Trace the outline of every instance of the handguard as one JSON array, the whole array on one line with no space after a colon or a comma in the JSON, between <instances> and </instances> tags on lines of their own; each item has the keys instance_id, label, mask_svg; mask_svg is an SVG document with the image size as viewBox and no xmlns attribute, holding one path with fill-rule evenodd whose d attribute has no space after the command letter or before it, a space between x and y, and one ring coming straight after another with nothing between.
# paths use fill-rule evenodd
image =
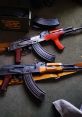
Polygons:
<instances>
[{"instance_id":1,"label":"handguard","mask_svg":"<svg viewBox=\"0 0 82 117\"><path fill-rule=\"evenodd\" d=\"M47 40L51 39L57 47L59 50L63 50L64 48L64 47L60 41L59 40L60 36L64 34L64 33L63 29L61 29L57 30L59 29L51 31L50 30L49 34L47 34L44 36L46 40Z\"/></svg>"},{"instance_id":2,"label":"handguard","mask_svg":"<svg viewBox=\"0 0 82 117\"><path fill-rule=\"evenodd\" d=\"M38 28L42 28L40 29L46 30L51 29L56 27L60 24L57 18L52 19L48 19L44 18L35 17L32 22L33 26L33 27Z\"/></svg>"},{"instance_id":3,"label":"handguard","mask_svg":"<svg viewBox=\"0 0 82 117\"><path fill-rule=\"evenodd\" d=\"M36 43L32 45L32 47L36 53L38 55L42 58L47 61L54 61L55 57L55 56L49 53L43 48L41 46L39 43Z\"/></svg>"},{"instance_id":4,"label":"handguard","mask_svg":"<svg viewBox=\"0 0 82 117\"><path fill-rule=\"evenodd\" d=\"M45 92L42 91L36 84L32 78L32 74L30 72L27 74L22 75L24 76L24 82L26 86L26 88L28 88L32 95L36 98L41 101L43 101L44 95L45 97Z\"/></svg>"}]
</instances>

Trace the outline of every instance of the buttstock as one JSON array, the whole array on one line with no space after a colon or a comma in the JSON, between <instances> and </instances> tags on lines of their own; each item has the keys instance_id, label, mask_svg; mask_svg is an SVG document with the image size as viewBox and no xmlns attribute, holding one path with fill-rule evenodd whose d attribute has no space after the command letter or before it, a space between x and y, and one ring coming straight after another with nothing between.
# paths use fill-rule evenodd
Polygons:
<instances>
[{"instance_id":1,"label":"buttstock","mask_svg":"<svg viewBox=\"0 0 82 117\"><path fill-rule=\"evenodd\" d=\"M0 53L2 53L6 51L6 48L0 48Z\"/></svg>"},{"instance_id":2,"label":"buttstock","mask_svg":"<svg viewBox=\"0 0 82 117\"><path fill-rule=\"evenodd\" d=\"M8 41L7 43L0 43L0 53L1 53L5 52L9 45Z\"/></svg>"}]
</instances>

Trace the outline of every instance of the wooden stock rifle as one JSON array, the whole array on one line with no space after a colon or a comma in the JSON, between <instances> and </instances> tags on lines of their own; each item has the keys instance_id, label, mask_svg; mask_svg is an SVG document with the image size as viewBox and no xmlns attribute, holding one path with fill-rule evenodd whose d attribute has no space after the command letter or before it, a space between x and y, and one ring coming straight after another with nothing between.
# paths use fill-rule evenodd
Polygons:
<instances>
[{"instance_id":1,"label":"wooden stock rifle","mask_svg":"<svg viewBox=\"0 0 82 117\"><path fill-rule=\"evenodd\" d=\"M0 70L0 76L6 76L6 75L8 76L9 74L10 78L10 79L6 77L1 80L0 79L1 86L0 91L1 93L5 92L5 90L9 84L10 85L20 84L24 82L26 86L34 96L35 97L41 101L42 101L45 95L45 92L40 89L36 84L35 81L38 81L51 78L58 79L62 77L63 76L70 75L75 73L79 71L82 71L82 61L81 63L73 64L69 64L55 63L51 63L39 62L34 64L20 65L6 65L1 67ZM17 75L21 76L22 77L17 77ZM33 75L33 79L32 77ZM13 77L14 76L16 77Z\"/></svg>"}]
</instances>

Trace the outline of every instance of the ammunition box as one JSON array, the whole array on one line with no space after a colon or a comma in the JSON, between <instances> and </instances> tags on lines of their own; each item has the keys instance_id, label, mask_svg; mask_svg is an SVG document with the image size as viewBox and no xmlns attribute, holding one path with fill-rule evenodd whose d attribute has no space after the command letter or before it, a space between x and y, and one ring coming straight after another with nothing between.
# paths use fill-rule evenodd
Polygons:
<instances>
[{"instance_id":1,"label":"ammunition box","mask_svg":"<svg viewBox=\"0 0 82 117\"><path fill-rule=\"evenodd\" d=\"M1 8L0 6L0 29L3 30L8 30L19 31L23 31L28 32L29 28L29 17L28 19L29 15L29 10L27 9L21 8L17 8L13 7L15 8L7 7L3 7Z\"/></svg>"}]
</instances>

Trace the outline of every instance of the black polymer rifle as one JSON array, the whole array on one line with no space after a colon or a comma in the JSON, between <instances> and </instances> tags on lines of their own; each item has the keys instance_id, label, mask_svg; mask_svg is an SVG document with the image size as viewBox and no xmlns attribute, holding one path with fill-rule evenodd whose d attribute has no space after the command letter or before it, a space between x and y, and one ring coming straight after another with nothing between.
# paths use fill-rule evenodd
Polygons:
<instances>
[{"instance_id":1,"label":"black polymer rifle","mask_svg":"<svg viewBox=\"0 0 82 117\"><path fill-rule=\"evenodd\" d=\"M49 63L39 62L35 64L21 65L6 65L0 68L0 76L11 75L22 75L22 80L23 80L25 84L27 89L29 89L29 90L35 98L41 101L43 101L44 95L45 97L45 92L40 89L36 84L34 80L41 80L50 78L54 78L57 79L63 76L75 73L79 71L82 71L82 62L77 64L70 64L54 63ZM9 78L7 81L7 77L6 79L3 79L3 82L1 86L0 91L3 93L7 87L10 81L9 82ZM36 77L33 80L32 75ZM16 77L16 78L21 80L20 77Z\"/></svg>"}]
</instances>

